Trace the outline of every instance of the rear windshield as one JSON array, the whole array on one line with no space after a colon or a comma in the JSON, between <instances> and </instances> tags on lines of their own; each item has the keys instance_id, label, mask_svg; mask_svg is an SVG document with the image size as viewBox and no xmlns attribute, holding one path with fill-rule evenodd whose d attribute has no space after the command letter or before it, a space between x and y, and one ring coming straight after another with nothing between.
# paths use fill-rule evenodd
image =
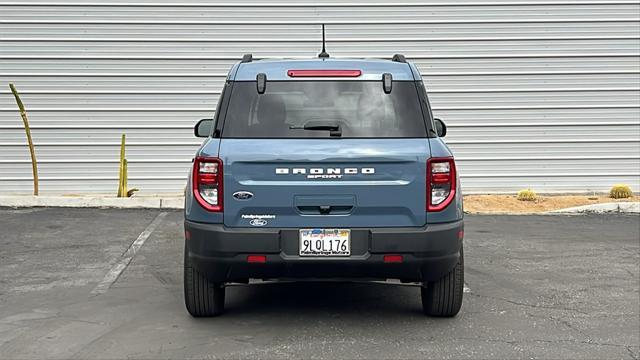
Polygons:
<instances>
[{"instance_id":1,"label":"rear windshield","mask_svg":"<svg viewBox=\"0 0 640 360\"><path fill-rule=\"evenodd\" d=\"M402 138L427 136L425 123L421 110L415 83L410 81L393 81L391 93L386 94L383 89L382 81L267 81L265 94L258 94L255 82L234 82L224 124L222 136L229 138L319 138L338 136L349 138L386 137Z\"/></svg>"}]
</instances>

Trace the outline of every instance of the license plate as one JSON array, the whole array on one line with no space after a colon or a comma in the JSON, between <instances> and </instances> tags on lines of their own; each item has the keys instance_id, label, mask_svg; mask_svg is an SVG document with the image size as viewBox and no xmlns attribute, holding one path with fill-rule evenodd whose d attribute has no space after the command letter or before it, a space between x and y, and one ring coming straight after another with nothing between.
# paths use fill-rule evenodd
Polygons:
<instances>
[{"instance_id":1,"label":"license plate","mask_svg":"<svg viewBox=\"0 0 640 360\"><path fill-rule=\"evenodd\" d=\"M299 239L299 256L306 256L327 257L336 256L350 256L350 229L301 229Z\"/></svg>"}]
</instances>

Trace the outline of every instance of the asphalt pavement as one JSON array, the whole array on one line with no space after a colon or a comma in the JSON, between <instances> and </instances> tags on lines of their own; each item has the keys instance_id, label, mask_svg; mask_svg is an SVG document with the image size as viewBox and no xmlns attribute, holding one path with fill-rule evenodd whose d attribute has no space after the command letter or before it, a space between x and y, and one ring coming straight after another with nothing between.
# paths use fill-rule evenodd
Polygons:
<instances>
[{"instance_id":1,"label":"asphalt pavement","mask_svg":"<svg viewBox=\"0 0 640 360\"><path fill-rule=\"evenodd\" d=\"M181 211L47 208L0 209L0 359L35 358L389 358L599 358L638 359L640 351L640 220L639 215L467 216L465 230L465 281L468 287L460 314L454 319L429 318L421 314L419 289L413 286L357 283L288 283L230 287L227 291L226 313L220 318L191 319L183 305L182 274L183 240Z\"/></svg>"}]
</instances>

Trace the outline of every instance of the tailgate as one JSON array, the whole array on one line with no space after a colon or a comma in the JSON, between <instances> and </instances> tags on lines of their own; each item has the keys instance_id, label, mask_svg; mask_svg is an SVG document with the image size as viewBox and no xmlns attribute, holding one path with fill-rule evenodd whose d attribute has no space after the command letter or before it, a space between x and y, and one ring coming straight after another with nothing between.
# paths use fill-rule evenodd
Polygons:
<instances>
[{"instance_id":1,"label":"tailgate","mask_svg":"<svg viewBox=\"0 0 640 360\"><path fill-rule=\"evenodd\" d=\"M412 227L423 226L426 222L426 161L430 153L427 139L227 139L221 139L219 156L224 163L224 225L231 227L321 228L388 227Z\"/></svg>"}]
</instances>

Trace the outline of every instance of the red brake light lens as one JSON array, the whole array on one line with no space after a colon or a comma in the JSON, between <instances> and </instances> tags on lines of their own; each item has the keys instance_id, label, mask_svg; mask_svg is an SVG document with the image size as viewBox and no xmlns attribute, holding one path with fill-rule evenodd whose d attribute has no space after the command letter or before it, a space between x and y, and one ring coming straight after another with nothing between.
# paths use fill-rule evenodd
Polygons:
<instances>
[{"instance_id":1,"label":"red brake light lens","mask_svg":"<svg viewBox=\"0 0 640 360\"><path fill-rule=\"evenodd\" d=\"M427 161L427 211L440 211L444 209L451 203L455 196L456 184L456 172L455 163L453 158L432 158Z\"/></svg>"},{"instance_id":2,"label":"red brake light lens","mask_svg":"<svg viewBox=\"0 0 640 360\"><path fill-rule=\"evenodd\" d=\"M288 70L286 74L290 77L358 77L362 74L361 70Z\"/></svg>"},{"instance_id":3,"label":"red brake light lens","mask_svg":"<svg viewBox=\"0 0 640 360\"><path fill-rule=\"evenodd\" d=\"M208 211L219 212L223 211L223 175L222 171L223 167L222 161L218 158L200 157L196 157L194 161L192 179L194 197L200 205Z\"/></svg>"},{"instance_id":4,"label":"red brake light lens","mask_svg":"<svg viewBox=\"0 0 640 360\"><path fill-rule=\"evenodd\" d=\"M383 258L384 263L402 263L403 261L403 256L401 255L384 255Z\"/></svg>"},{"instance_id":5,"label":"red brake light lens","mask_svg":"<svg viewBox=\"0 0 640 360\"><path fill-rule=\"evenodd\" d=\"M247 258L247 262L250 263L266 263L267 259L265 255L248 255Z\"/></svg>"}]
</instances>

